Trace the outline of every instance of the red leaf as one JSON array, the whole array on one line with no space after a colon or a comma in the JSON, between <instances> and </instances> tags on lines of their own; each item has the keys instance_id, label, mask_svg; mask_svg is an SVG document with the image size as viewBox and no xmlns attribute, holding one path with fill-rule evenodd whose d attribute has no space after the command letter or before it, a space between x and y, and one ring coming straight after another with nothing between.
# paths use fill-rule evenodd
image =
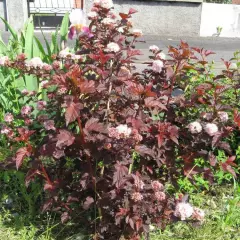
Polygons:
<instances>
[{"instance_id":1,"label":"red leaf","mask_svg":"<svg viewBox=\"0 0 240 240\"><path fill-rule=\"evenodd\" d=\"M221 168L222 166L223 171L231 173L235 178L237 177L235 171L232 167L232 166L236 167L238 165L232 162L235 160L236 156L232 156L230 157L223 163L221 163Z\"/></svg>"},{"instance_id":2,"label":"red leaf","mask_svg":"<svg viewBox=\"0 0 240 240\"><path fill-rule=\"evenodd\" d=\"M178 128L175 126L170 126L168 129L168 131L170 135L170 139L177 144L178 144Z\"/></svg>"},{"instance_id":3,"label":"red leaf","mask_svg":"<svg viewBox=\"0 0 240 240\"><path fill-rule=\"evenodd\" d=\"M148 84L145 88L145 96L148 97L155 97L158 95L156 93L152 91L152 84Z\"/></svg>"},{"instance_id":4,"label":"red leaf","mask_svg":"<svg viewBox=\"0 0 240 240\"><path fill-rule=\"evenodd\" d=\"M139 218L136 222L136 227L137 233L139 231L142 226L142 220L140 219Z\"/></svg>"},{"instance_id":5,"label":"red leaf","mask_svg":"<svg viewBox=\"0 0 240 240\"><path fill-rule=\"evenodd\" d=\"M132 218L131 219L130 217L128 222L132 229L134 230L134 222Z\"/></svg>"},{"instance_id":6,"label":"red leaf","mask_svg":"<svg viewBox=\"0 0 240 240\"><path fill-rule=\"evenodd\" d=\"M162 104L159 100L157 100L153 97L149 97L144 99L145 105L146 107L151 108L159 108L165 110L167 110L166 106Z\"/></svg>"},{"instance_id":7,"label":"red leaf","mask_svg":"<svg viewBox=\"0 0 240 240\"><path fill-rule=\"evenodd\" d=\"M148 155L154 157L154 153L152 149L148 148L146 145L139 145L135 146L136 153L137 152L142 156Z\"/></svg>"},{"instance_id":8,"label":"red leaf","mask_svg":"<svg viewBox=\"0 0 240 240\"><path fill-rule=\"evenodd\" d=\"M61 217L61 221L63 224L67 222L70 218L69 213L67 212L63 212L65 213L62 213Z\"/></svg>"},{"instance_id":9,"label":"red leaf","mask_svg":"<svg viewBox=\"0 0 240 240\"><path fill-rule=\"evenodd\" d=\"M31 155L31 151L29 150L32 150L26 147L21 147L23 148L18 149L15 156L16 164L17 171L22 164L25 157L29 157Z\"/></svg>"},{"instance_id":10,"label":"red leaf","mask_svg":"<svg viewBox=\"0 0 240 240\"><path fill-rule=\"evenodd\" d=\"M231 62L229 61L225 61L222 57L221 59L224 63L224 64L226 67L228 71L231 64Z\"/></svg>"},{"instance_id":11,"label":"red leaf","mask_svg":"<svg viewBox=\"0 0 240 240\"><path fill-rule=\"evenodd\" d=\"M236 125L237 123L237 125L240 129L240 114L239 113L235 108L234 113L234 121Z\"/></svg>"},{"instance_id":12,"label":"red leaf","mask_svg":"<svg viewBox=\"0 0 240 240\"><path fill-rule=\"evenodd\" d=\"M217 159L215 155L211 152L209 152L209 158L210 164L211 166L215 166L217 162Z\"/></svg>"},{"instance_id":13,"label":"red leaf","mask_svg":"<svg viewBox=\"0 0 240 240\"><path fill-rule=\"evenodd\" d=\"M88 210L92 204L93 202L94 204L94 199L91 197L87 197L83 205L83 208L84 210Z\"/></svg>"},{"instance_id":14,"label":"red leaf","mask_svg":"<svg viewBox=\"0 0 240 240\"><path fill-rule=\"evenodd\" d=\"M132 8L130 8L129 11L128 15L129 14L130 15L138 12L138 11Z\"/></svg>"},{"instance_id":15,"label":"red leaf","mask_svg":"<svg viewBox=\"0 0 240 240\"><path fill-rule=\"evenodd\" d=\"M75 138L69 131L65 130L59 130L60 133L57 136L57 140L56 147L60 148L60 149L66 146L68 146L72 145L75 139Z\"/></svg>"},{"instance_id":16,"label":"red leaf","mask_svg":"<svg viewBox=\"0 0 240 240\"><path fill-rule=\"evenodd\" d=\"M124 13L119 13L119 14L122 19L126 19L129 18L129 15Z\"/></svg>"},{"instance_id":17,"label":"red leaf","mask_svg":"<svg viewBox=\"0 0 240 240\"><path fill-rule=\"evenodd\" d=\"M140 50L136 49L131 49L127 51L127 56L130 57L136 56L143 55L143 54Z\"/></svg>"},{"instance_id":18,"label":"red leaf","mask_svg":"<svg viewBox=\"0 0 240 240\"><path fill-rule=\"evenodd\" d=\"M26 142L28 141L30 136L35 132L34 130L30 130L26 128L18 128L17 130L20 136L21 137L16 137L15 140L18 141L22 141Z\"/></svg>"},{"instance_id":19,"label":"red leaf","mask_svg":"<svg viewBox=\"0 0 240 240\"><path fill-rule=\"evenodd\" d=\"M216 54L216 53L210 50L205 50L204 54L206 55L204 56L210 56L208 55Z\"/></svg>"},{"instance_id":20,"label":"red leaf","mask_svg":"<svg viewBox=\"0 0 240 240\"><path fill-rule=\"evenodd\" d=\"M44 186L44 191L49 190L53 190L54 189L54 185L49 183L46 183Z\"/></svg>"},{"instance_id":21,"label":"red leaf","mask_svg":"<svg viewBox=\"0 0 240 240\"><path fill-rule=\"evenodd\" d=\"M127 88L131 94L136 95L142 95L144 93L144 89L143 85L135 83L130 81L126 81L125 83L127 86Z\"/></svg>"},{"instance_id":22,"label":"red leaf","mask_svg":"<svg viewBox=\"0 0 240 240\"><path fill-rule=\"evenodd\" d=\"M36 169L30 169L27 174L25 180L25 184L27 188L32 180L33 181L36 175L41 175L40 171Z\"/></svg>"},{"instance_id":23,"label":"red leaf","mask_svg":"<svg viewBox=\"0 0 240 240\"><path fill-rule=\"evenodd\" d=\"M92 118L88 120L85 125L85 130L87 130L89 132L93 131L102 133L106 132L106 128L105 128L103 123L99 123L99 120L95 118Z\"/></svg>"},{"instance_id":24,"label":"red leaf","mask_svg":"<svg viewBox=\"0 0 240 240\"><path fill-rule=\"evenodd\" d=\"M77 118L78 116L79 118L80 111L83 107L84 106L80 103L76 103L72 102L66 109L65 115L66 123L67 127L69 123L74 122Z\"/></svg>"},{"instance_id":25,"label":"red leaf","mask_svg":"<svg viewBox=\"0 0 240 240\"><path fill-rule=\"evenodd\" d=\"M84 81L79 83L79 87L81 91L81 93L85 94L92 93L96 92L95 82L92 80L88 81L86 80Z\"/></svg>"},{"instance_id":26,"label":"red leaf","mask_svg":"<svg viewBox=\"0 0 240 240\"><path fill-rule=\"evenodd\" d=\"M46 201L42 207L42 212L44 212L50 209L53 203L53 199L50 199Z\"/></svg>"},{"instance_id":27,"label":"red leaf","mask_svg":"<svg viewBox=\"0 0 240 240\"><path fill-rule=\"evenodd\" d=\"M125 166L119 163L118 162L115 166L115 170L116 169L113 176L113 184L115 184L118 189L121 185L121 181L122 183L123 177L125 177L128 173L128 168Z\"/></svg>"}]
</instances>

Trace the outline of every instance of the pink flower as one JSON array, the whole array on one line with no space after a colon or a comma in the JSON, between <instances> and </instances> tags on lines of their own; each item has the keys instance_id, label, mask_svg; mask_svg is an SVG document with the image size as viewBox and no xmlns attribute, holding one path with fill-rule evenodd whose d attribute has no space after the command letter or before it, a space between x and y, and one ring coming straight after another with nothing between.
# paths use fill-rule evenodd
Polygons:
<instances>
[{"instance_id":1,"label":"pink flower","mask_svg":"<svg viewBox=\"0 0 240 240\"><path fill-rule=\"evenodd\" d=\"M26 116L30 114L32 111L32 107L30 106L23 106L21 110L21 114L22 116Z\"/></svg>"},{"instance_id":2,"label":"pink flower","mask_svg":"<svg viewBox=\"0 0 240 240\"><path fill-rule=\"evenodd\" d=\"M134 180L134 186L139 189L143 189L145 185L143 181L138 178L140 177L136 177Z\"/></svg>"},{"instance_id":3,"label":"pink flower","mask_svg":"<svg viewBox=\"0 0 240 240\"><path fill-rule=\"evenodd\" d=\"M59 159L64 156L65 156L64 150L57 149L57 150L53 152L53 156L54 158Z\"/></svg>"},{"instance_id":4,"label":"pink flower","mask_svg":"<svg viewBox=\"0 0 240 240\"><path fill-rule=\"evenodd\" d=\"M154 191L156 192L160 191L164 189L164 187L160 182L155 180L155 181L152 182L151 185Z\"/></svg>"},{"instance_id":5,"label":"pink flower","mask_svg":"<svg viewBox=\"0 0 240 240\"><path fill-rule=\"evenodd\" d=\"M166 194L163 192L156 192L155 191L154 196L157 201L164 201L166 198Z\"/></svg>"},{"instance_id":6,"label":"pink flower","mask_svg":"<svg viewBox=\"0 0 240 240\"><path fill-rule=\"evenodd\" d=\"M109 137L116 138L116 139L125 138L129 138L132 132L132 131L133 130L126 125L121 125L123 124L119 125L118 127L114 128L109 128L108 131Z\"/></svg>"},{"instance_id":7,"label":"pink flower","mask_svg":"<svg viewBox=\"0 0 240 240\"><path fill-rule=\"evenodd\" d=\"M42 68L44 63L42 61L39 57L33 57L35 58L30 59L32 60L26 61L26 66L34 68L40 68L40 69Z\"/></svg>"},{"instance_id":8,"label":"pink flower","mask_svg":"<svg viewBox=\"0 0 240 240\"><path fill-rule=\"evenodd\" d=\"M164 66L162 61L160 60L155 60L154 62L153 60L152 69L153 71L159 73L163 72L162 71L163 66Z\"/></svg>"},{"instance_id":9,"label":"pink flower","mask_svg":"<svg viewBox=\"0 0 240 240\"><path fill-rule=\"evenodd\" d=\"M48 120L48 116L45 114L43 115L39 115L37 118L37 119L39 122L43 122L47 120Z\"/></svg>"},{"instance_id":10,"label":"pink flower","mask_svg":"<svg viewBox=\"0 0 240 240\"><path fill-rule=\"evenodd\" d=\"M61 64L59 61L54 61L52 65L54 67L52 68L56 70L60 68Z\"/></svg>"},{"instance_id":11,"label":"pink flower","mask_svg":"<svg viewBox=\"0 0 240 240\"><path fill-rule=\"evenodd\" d=\"M153 52L155 52L159 51L159 47L155 45L153 45L149 47L149 50Z\"/></svg>"},{"instance_id":12,"label":"pink flower","mask_svg":"<svg viewBox=\"0 0 240 240\"><path fill-rule=\"evenodd\" d=\"M43 69L44 70L48 72L50 72L52 70L52 66L46 63L43 63L42 67Z\"/></svg>"},{"instance_id":13,"label":"pink flower","mask_svg":"<svg viewBox=\"0 0 240 240\"><path fill-rule=\"evenodd\" d=\"M23 89L21 92L22 95L26 95L25 96L29 94L29 93L27 89Z\"/></svg>"},{"instance_id":14,"label":"pink flower","mask_svg":"<svg viewBox=\"0 0 240 240\"><path fill-rule=\"evenodd\" d=\"M84 26L83 28L82 26L82 31L80 35L81 36L87 36L88 38L92 38L94 36L91 32L89 28L89 27Z\"/></svg>"},{"instance_id":15,"label":"pink flower","mask_svg":"<svg viewBox=\"0 0 240 240\"><path fill-rule=\"evenodd\" d=\"M138 202L142 200L143 198L142 194L138 192L134 192L131 196L131 198L134 202Z\"/></svg>"},{"instance_id":16,"label":"pink flower","mask_svg":"<svg viewBox=\"0 0 240 240\"><path fill-rule=\"evenodd\" d=\"M193 207L188 203L181 202L176 205L176 210L175 208L174 216L179 217L182 221L188 219L186 218L190 218L194 212Z\"/></svg>"},{"instance_id":17,"label":"pink flower","mask_svg":"<svg viewBox=\"0 0 240 240\"><path fill-rule=\"evenodd\" d=\"M115 53L120 51L120 48L118 44L113 42L112 42L108 44L106 50L106 51L111 52L115 52Z\"/></svg>"},{"instance_id":18,"label":"pink flower","mask_svg":"<svg viewBox=\"0 0 240 240\"><path fill-rule=\"evenodd\" d=\"M189 129L192 134L196 134L201 132L202 131L202 127L200 123L195 121L195 122L190 123L188 126Z\"/></svg>"},{"instance_id":19,"label":"pink flower","mask_svg":"<svg viewBox=\"0 0 240 240\"><path fill-rule=\"evenodd\" d=\"M86 17L84 11L80 9L75 9L70 13L69 17L71 24L70 28L69 35L68 35L70 39L73 39L74 35L77 34L81 33L83 27L86 26Z\"/></svg>"},{"instance_id":20,"label":"pink flower","mask_svg":"<svg viewBox=\"0 0 240 240\"><path fill-rule=\"evenodd\" d=\"M156 57L157 59L164 60L166 59L166 55L162 52L161 52L157 54Z\"/></svg>"},{"instance_id":21,"label":"pink flower","mask_svg":"<svg viewBox=\"0 0 240 240\"><path fill-rule=\"evenodd\" d=\"M37 104L37 109L41 111L42 110L44 110L47 104L46 101L38 101Z\"/></svg>"},{"instance_id":22,"label":"pink flower","mask_svg":"<svg viewBox=\"0 0 240 240\"><path fill-rule=\"evenodd\" d=\"M44 126L46 130L56 130L55 126L54 125L54 121L52 120L48 120L44 122Z\"/></svg>"},{"instance_id":23,"label":"pink flower","mask_svg":"<svg viewBox=\"0 0 240 240\"><path fill-rule=\"evenodd\" d=\"M38 93L35 91L30 91L28 95L30 96L34 96Z\"/></svg>"},{"instance_id":24,"label":"pink flower","mask_svg":"<svg viewBox=\"0 0 240 240\"><path fill-rule=\"evenodd\" d=\"M139 134L138 130L134 129L132 131L133 139L134 139L138 142L142 141L143 137Z\"/></svg>"},{"instance_id":25,"label":"pink flower","mask_svg":"<svg viewBox=\"0 0 240 240\"><path fill-rule=\"evenodd\" d=\"M9 135L8 134L12 131L12 129L6 126L3 126L1 130L1 134Z\"/></svg>"},{"instance_id":26,"label":"pink flower","mask_svg":"<svg viewBox=\"0 0 240 240\"><path fill-rule=\"evenodd\" d=\"M28 118L24 119L24 121L27 126L31 124L32 124L33 120Z\"/></svg>"},{"instance_id":27,"label":"pink flower","mask_svg":"<svg viewBox=\"0 0 240 240\"><path fill-rule=\"evenodd\" d=\"M48 84L48 81L46 79L44 82L43 80L40 84L41 88L45 89L47 84Z\"/></svg>"},{"instance_id":28,"label":"pink flower","mask_svg":"<svg viewBox=\"0 0 240 240\"><path fill-rule=\"evenodd\" d=\"M205 216L205 212L203 210L196 207L194 207L193 210L194 211L192 215L192 219L193 218L199 221L203 221Z\"/></svg>"},{"instance_id":29,"label":"pink flower","mask_svg":"<svg viewBox=\"0 0 240 240\"><path fill-rule=\"evenodd\" d=\"M98 13L94 11L92 11L87 14L87 15L89 19L96 19L98 17Z\"/></svg>"},{"instance_id":30,"label":"pink flower","mask_svg":"<svg viewBox=\"0 0 240 240\"><path fill-rule=\"evenodd\" d=\"M205 129L206 133L211 136L214 136L218 131L218 126L216 124L212 123L208 123L207 125L206 123Z\"/></svg>"},{"instance_id":31,"label":"pink flower","mask_svg":"<svg viewBox=\"0 0 240 240\"><path fill-rule=\"evenodd\" d=\"M219 111L218 114L218 116L221 122L227 122L229 118L228 115L228 113L227 112Z\"/></svg>"},{"instance_id":32,"label":"pink flower","mask_svg":"<svg viewBox=\"0 0 240 240\"><path fill-rule=\"evenodd\" d=\"M4 117L4 121L8 123L11 123L14 119L13 115L10 113L6 113Z\"/></svg>"},{"instance_id":33,"label":"pink flower","mask_svg":"<svg viewBox=\"0 0 240 240\"><path fill-rule=\"evenodd\" d=\"M102 21L103 24L107 26L110 25L114 24L115 22L115 20L111 18L104 18Z\"/></svg>"},{"instance_id":34,"label":"pink flower","mask_svg":"<svg viewBox=\"0 0 240 240\"><path fill-rule=\"evenodd\" d=\"M119 125L120 126L116 127L117 132L118 130L119 135L123 136L124 137L129 137L132 131L130 127L129 129L127 125L121 125L123 124Z\"/></svg>"},{"instance_id":35,"label":"pink flower","mask_svg":"<svg viewBox=\"0 0 240 240\"><path fill-rule=\"evenodd\" d=\"M67 93L67 88L65 87L60 87L57 92L59 95L62 95Z\"/></svg>"},{"instance_id":36,"label":"pink flower","mask_svg":"<svg viewBox=\"0 0 240 240\"><path fill-rule=\"evenodd\" d=\"M113 1L111 0L94 0L94 5L97 6L104 8L109 9L113 7Z\"/></svg>"},{"instance_id":37,"label":"pink flower","mask_svg":"<svg viewBox=\"0 0 240 240\"><path fill-rule=\"evenodd\" d=\"M0 66L4 66L7 62L8 60L9 62L9 60L8 56L2 56L4 57L0 57Z\"/></svg>"},{"instance_id":38,"label":"pink flower","mask_svg":"<svg viewBox=\"0 0 240 240\"><path fill-rule=\"evenodd\" d=\"M109 127L108 132L109 137L113 138L120 139L120 135L116 128L110 128Z\"/></svg>"},{"instance_id":39,"label":"pink flower","mask_svg":"<svg viewBox=\"0 0 240 240\"><path fill-rule=\"evenodd\" d=\"M142 30L138 29L134 29L133 31L133 35L136 37L141 37L143 34Z\"/></svg>"}]
</instances>

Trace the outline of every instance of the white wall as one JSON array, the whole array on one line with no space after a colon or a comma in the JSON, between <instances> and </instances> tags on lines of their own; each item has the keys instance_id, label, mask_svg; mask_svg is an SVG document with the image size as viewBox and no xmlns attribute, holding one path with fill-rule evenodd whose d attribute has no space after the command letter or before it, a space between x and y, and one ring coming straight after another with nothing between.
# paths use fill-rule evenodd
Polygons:
<instances>
[{"instance_id":1,"label":"white wall","mask_svg":"<svg viewBox=\"0 0 240 240\"><path fill-rule=\"evenodd\" d=\"M240 37L240 5L225 4L203 3L202 8L201 24L200 31L200 36L212 36L217 33L216 27L222 27L222 31L220 35L220 37Z\"/></svg>"}]
</instances>

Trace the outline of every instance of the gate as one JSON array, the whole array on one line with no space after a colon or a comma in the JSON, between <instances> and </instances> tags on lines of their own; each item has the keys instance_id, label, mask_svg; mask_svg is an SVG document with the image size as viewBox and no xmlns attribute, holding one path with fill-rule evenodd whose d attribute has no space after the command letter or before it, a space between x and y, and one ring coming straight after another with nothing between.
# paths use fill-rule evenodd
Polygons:
<instances>
[{"instance_id":1,"label":"gate","mask_svg":"<svg viewBox=\"0 0 240 240\"><path fill-rule=\"evenodd\" d=\"M34 23L36 28L45 28L50 29L54 28L58 25L60 25L63 17L65 13L70 11L75 8L83 8L83 0L29 0L28 4L29 10L29 15L33 15Z\"/></svg>"}]
</instances>

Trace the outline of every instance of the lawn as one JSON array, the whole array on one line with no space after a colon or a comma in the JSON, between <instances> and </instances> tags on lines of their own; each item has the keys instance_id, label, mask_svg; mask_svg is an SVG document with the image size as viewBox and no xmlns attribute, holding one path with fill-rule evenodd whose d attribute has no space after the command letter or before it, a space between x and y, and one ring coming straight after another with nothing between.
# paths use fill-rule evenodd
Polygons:
<instances>
[{"instance_id":1,"label":"lawn","mask_svg":"<svg viewBox=\"0 0 240 240\"><path fill-rule=\"evenodd\" d=\"M190 202L205 210L206 215L205 220L202 225L184 222L180 222L176 224L168 226L164 231L156 230L152 231L150 237L151 240L178 240L182 239L201 240L206 239L215 240L240 240L240 234L239 230L240 224L240 186L233 189L232 185L222 187L213 187L212 190L207 193L203 192L191 195ZM1 240L30 240L34 239L39 240L73 240L90 239L90 237L85 237L81 230L81 227L74 224L71 221L65 225L58 222L53 214L48 214L45 219L36 218L31 221L24 211L17 214L11 213L11 210L7 211L2 209L0 219L0 228ZM13 201L13 207L19 204ZM4 196L2 192L1 197Z\"/></svg>"}]
</instances>

